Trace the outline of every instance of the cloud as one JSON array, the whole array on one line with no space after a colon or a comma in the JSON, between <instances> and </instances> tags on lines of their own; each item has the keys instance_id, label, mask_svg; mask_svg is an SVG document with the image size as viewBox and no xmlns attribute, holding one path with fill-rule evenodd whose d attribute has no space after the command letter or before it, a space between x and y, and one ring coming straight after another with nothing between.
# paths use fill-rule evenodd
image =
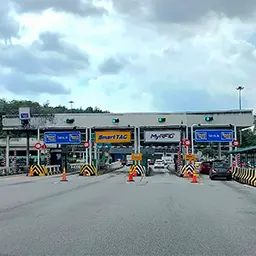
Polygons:
<instances>
[{"instance_id":1,"label":"cloud","mask_svg":"<svg viewBox=\"0 0 256 256\"><path fill-rule=\"evenodd\" d=\"M1 83L5 89L9 91L18 95L21 94L27 94L32 95L32 97L38 94L45 93L56 95L69 94L70 90L65 88L63 85L53 80L43 76L38 77L32 76L34 77L28 77L23 74L24 73L15 72L11 72L0 76L2 77L1 78Z\"/></svg>"},{"instance_id":2,"label":"cloud","mask_svg":"<svg viewBox=\"0 0 256 256\"><path fill-rule=\"evenodd\" d=\"M94 5L92 0L85 0L87 1L79 0L71 0L73 1L67 0L38 0L34 1L28 0L11 0L16 4L16 8L18 12L25 13L33 12L34 13L38 13L47 10L51 9L57 12L64 12L78 15L83 17L90 16L102 16L103 14L107 14L107 10L105 8L98 6Z\"/></svg>"},{"instance_id":3,"label":"cloud","mask_svg":"<svg viewBox=\"0 0 256 256\"><path fill-rule=\"evenodd\" d=\"M99 71L103 74L117 74L121 72L124 68L127 63L126 60L125 60L121 58L115 58L111 57L106 59L99 65Z\"/></svg>"},{"instance_id":4,"label":"cloud","mask_svg":"<svg viewBox=\"0 0 256 256\"><path fill-rule=\"evenodd\" d=\"M11 14L12 9L10 3L11 2L5 1L0 5L0 39L3 39L5 43L5 44L12 43L12 38L19 38L20 24Z\"/></svg>"},{"instance_id":5,"label":"cloud","mask_svg":"<svg viewBox=\"0 0 256 256\"><path fill-rule=\"evenodd\" d=\"M243 106L256 109L255 97L256 91L255 81L256 57L256 26L255 3L248 0L246 4L241 2L213 0L205 1L186 1L160 0L102 0L87 1L86 3L108 11L108 15L100 15L88 16L79 1L29 1L15 0L17 13L12 10L9 14L11 18L20 22L20 26L25 28L19 32L12 45L1 45L0 50L0 89L1 95L9 99L23 97L34 100L37 95L38 102L45 102L45 93L52 105L67 104L69 100L74 100L74 106L80 107L95 106L115 112L134 111L167 111L204 110L238 108L238 95L235 88L239 85L246 87L242 93ZM68 10L66 3L71 5ZM21 4L17 10L17 3ZM59 92L62 96L56 97Z\"/></svg>"},{"instance_id":6,"label":"cloud","mask_svg":"<svg viewBox=\"0 0 256 256\"><path fill-rule=\"evenodd\" d=\"M60 35L56 33L55 34L46 32L39 35L40 40L32 43L31 45L26 47L19 45L3 46L0 48L1 54L0 62L3 66L12 68L18 71L28 74L42 74L52 76L63 76L70 75L74 74L80 70L88 69L89 64L88 55L84 52L80 50L77 46L70 44L60 40Z\"/></svg>"},{"instance_id":7,"label":"cloud","mask_svg":"<svg viewBox=\"0 0 256 256\"><path fill-rule=\"evenodd\" d=\"M181 23L194 22L207 15L212 12L225 15L231 18L236 17L247 18L255 14L256 8L256 2L253 0L247 0L246 4L240 0L207 0L209 1L201 0L192 0L194 1L182 0L178 1L174 0L132 0L128 1L124 0L112 0L114 6L116 10L122 13L139 16L146 19L157 22L172 23Z\"/></svg>"}]
</instances>

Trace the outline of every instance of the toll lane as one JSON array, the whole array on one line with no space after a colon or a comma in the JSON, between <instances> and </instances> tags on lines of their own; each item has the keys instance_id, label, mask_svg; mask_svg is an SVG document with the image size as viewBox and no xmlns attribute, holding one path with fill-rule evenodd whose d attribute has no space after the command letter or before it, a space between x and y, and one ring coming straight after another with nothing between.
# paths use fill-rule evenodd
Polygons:
<instances>
[{"instance_id":1,"label":"toll lane","mask_svg":"<svg viewBox=\"0 0 256 256\"><path fill-rule=\"evenodd\" d=\"M256 191L232 182L218 181L210 181L206 176L202 179L200 184L191 184L190 181L167 173L144 178L135 177L135 182L127 183L127 175L120 171L111 174L103 175L99 181L86 186L87 180L93 177L77 177L73 183L58 184L48 183L48 187L61 187L63 191L52 196L0 213L0 252L12 255L130 255L253 255L256 249L255 243L256 219ZM82 182L85 186L80 186Z\"/></svg>"}]
</instances>

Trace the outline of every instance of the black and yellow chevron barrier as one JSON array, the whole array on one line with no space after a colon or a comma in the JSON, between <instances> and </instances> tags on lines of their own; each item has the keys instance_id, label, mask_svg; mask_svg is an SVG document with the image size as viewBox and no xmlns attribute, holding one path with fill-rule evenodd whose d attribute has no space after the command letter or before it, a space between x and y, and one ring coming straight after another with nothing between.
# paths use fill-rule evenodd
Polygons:
<instances>
[{"instance_id":1,"label":"black and yellow chevron barrier","mask_svg":"<svg viewBox=\"0 0 256 256\"><path fill-rule=\"evenodd\" d=\"M43 176L47 175L48 171L46 167L43 165L31 165L30 168L29 176Z\"/></svg>"},{"instance_id":2,"label":"black and yellow chevron barrier","mask_svg":"<svg viewBox=\"0 0 256 256\"><path fill-rule=\"evenodd\" d=\"M181 172L180 173L183 177L184 173L191 174L192 175L194 171L195 170L196 170L195 166L191 164L187 164L185 165L181 168Z\"/></svg>"},{"instance_id":3,"label":"black and yellow chevron barrier","mask_svg":"<svg viewBox=\"0 0 256 256\"><path fill-rule=\"evenodd\" d=\"M82 176L93 176L97 175L97 170L95 166L94 165L84 164L86 165L82 165L80 168L80 172L79 175Z\"/></svg>"},{"instance_id":4,"label":"black and yellow chevron barrier","mask_svg":"<svg viewBox=\"0 0 256 256\"><path fill-rule=\"evenodd\" d=\"M232 176L233 180L234 180L243 184L245 184L256 187L256 170L253 168L248 168L232 167Z\"/></svg>"},{"instance_id":5,"label":"black and yellow chevron barrier","mask_svg":"<svg viewBox=\"0 0 256 256\"><path fill-rule=\"evenodd\" d=\"M146 171L146 167L145 167L142 165L133 165L130 167L130 171L132 171L133 175L136 176L142 176L144 174L145 176Z\"/></svg>"}]
</instances>

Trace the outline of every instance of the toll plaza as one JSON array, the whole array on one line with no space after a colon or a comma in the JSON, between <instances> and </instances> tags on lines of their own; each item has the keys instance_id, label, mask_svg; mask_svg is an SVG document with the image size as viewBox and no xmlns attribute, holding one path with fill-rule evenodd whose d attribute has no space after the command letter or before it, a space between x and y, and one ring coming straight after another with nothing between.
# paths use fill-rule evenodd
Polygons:
<instances>
[{"instance_id":1,"label":"toll plaza","mask_svg":"<svg viewBox=\"0 0 256 256\"><path fill-rule=\"evenodd\" d=\"M38 138L34 146L37 150L37 164L41 164L41 155L42 150L46 150L46 166L59 165L62 169L66 164L66 160L69 155L75 156L74 164L79 162L82 165L94 165L97 169L118 159L124 159L124 155L138 154L142 154L142 160L131 160L137 164L145 165L148 158L154 158L162 154L171 154L175 159L176 165L181 166L186 162L184 156L187 154L196 154L200 149L200 145L211 144L212 147L217 146L221 155L221 150L227 150L232 148L232 142L237 140L238 131L253 124L253 114L252 110L242 110L197 112L175 113L126 113L82 114L72 113L48 115L35 115L31 116L29 108L21 108L19 116L11 115L3 116L3 129L7 132L5 154L5 166L10 169L9 155L10 157L10 143L11 133L13 134L21 132L26 133L27 142L26 153L27 158L26 165L30 166L30 151L29 138L32 136Z\"/></svg>"}]
</instances>

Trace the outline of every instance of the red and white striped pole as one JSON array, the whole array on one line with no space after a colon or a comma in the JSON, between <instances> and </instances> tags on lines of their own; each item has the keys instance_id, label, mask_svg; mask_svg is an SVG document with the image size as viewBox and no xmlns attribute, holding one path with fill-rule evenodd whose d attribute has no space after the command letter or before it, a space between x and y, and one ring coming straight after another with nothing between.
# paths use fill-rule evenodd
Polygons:
<instances>
[{"instance_id":1,"label":"red and white striped pole","mask_svg":"<svg viewBox=\"0 0 256 256\"><path fill-rule=\"evenodd\" d=\"M15 169L17 168L17 152L15 149L14 154L14 159L12 160L14 160L13 164Z\"/></svg>"},{"instance_id":2,"label":"red and white striped pole","mask_svg":"<svg viewBox=\"0 0 256 256\"><path fill-rule=\"evenodd\" d=\"M181 152L179 149L178 154L178 172L180 170L181 166L182 162L181 164Z\"/></svg>"}]
</instances>

